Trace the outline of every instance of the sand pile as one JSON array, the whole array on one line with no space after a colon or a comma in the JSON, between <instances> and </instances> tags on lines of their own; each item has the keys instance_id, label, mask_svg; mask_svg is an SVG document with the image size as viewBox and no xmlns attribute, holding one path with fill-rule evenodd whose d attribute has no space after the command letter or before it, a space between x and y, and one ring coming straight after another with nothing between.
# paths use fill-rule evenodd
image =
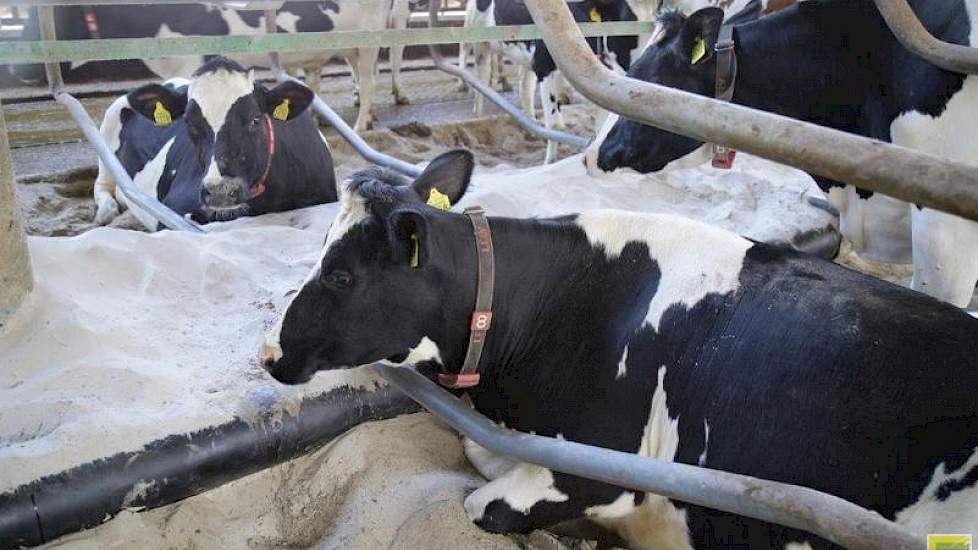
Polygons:
<instances>
[{"instance_id":1,"label":"sand pile","mask_svg":"<svg viewBox=\"0 0 978 550\"><path fill-rule=\"evenodd\" d=\"M154 439L256 415L262 411L288 411L301 397L342 385L371 388L377 382L358 370L318 375L307 387L282 387L267 377L253 359L262 336L314 262L337 205L324 205L303 210L210 225L206 236L166 231L153 234L104 227L73 237L32 237L30 243L38 283L26 306L0 330L0 482L0 493L41 476L117 452L135 450ZM461 458L457 437L422 414L359 428L316 453L160 510L123 516L90 532L69 538L68 547L281 547L376 548L391 540L397 548L517 547L512 539L487 535L468 524L461 507L461 496L481 482ZM578 155L550 166L524 170L500 164L511 155L527 162L537 153L524 147L530 140L504 123L481 123L477 126L426 130L422 125L381 132L389 150L410 160L428 158L452 146L473 145L482 161L466 204L480 203L493 215L539 216L604 207L683 213L759 239L781 238L830 223L829 215L807 205L806 197L819 192L803 173L742 155L736 172L697 168L662 176L642 176L627 171L595 178L588 176ZM349 173L357 163L343 161L338 172Z\"/></svg>"}]
</instances>

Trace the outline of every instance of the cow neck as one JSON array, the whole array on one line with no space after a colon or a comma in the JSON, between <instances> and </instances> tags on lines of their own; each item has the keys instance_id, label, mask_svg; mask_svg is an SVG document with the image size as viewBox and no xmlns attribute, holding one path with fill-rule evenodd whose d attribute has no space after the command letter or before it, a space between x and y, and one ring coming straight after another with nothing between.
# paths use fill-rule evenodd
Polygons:
<instances>
[{"instance_id":1,"label":"cow neck","mask_svg":"<svg viewBox=\"0 0 978 550\"><path fill-rule=\"evenodd\" d=\"M271 117L265 113L264 118L264 123L267 135L267 147L268 159L262 174L250 187L252 199L261 195L266 191L266 183L272 164L275 151L275 136L273 124Z\"/></svg>"},{"instance_id":2,"label":"cow neck","mask_svg":"<svg viewBox=\"0 0 978 550\"><path fill-rule=\"evenodd\" d=\"M720 28L717 42L715 46L716 58L715 92L714 97L720 101L731 102L733 98L737 75L737 59L733 34L734 25L725 25ZM736 151L728 147L714 143L712 147L712 167L726 169L732 168L736 155Z\"/></svg>"},{"instance_id":3,"label":"cow neck","mask_svg":"<svg viewBox=\"0 0 978 550\"><path fill-rule=\"evenodd\" d=\"M492 305L495 283L495 261L491 229L484 212L480 206L466 208L464 213L470 220L473 230L477 255L477 273L475 306L469 321L469 336L467 349L463 363L459 373L438 373L439 383L448 388L457 389L471 388L478 385L480 381L479 365L483 354L487 335L492 323Z\"/></svg>"}]
</instances>

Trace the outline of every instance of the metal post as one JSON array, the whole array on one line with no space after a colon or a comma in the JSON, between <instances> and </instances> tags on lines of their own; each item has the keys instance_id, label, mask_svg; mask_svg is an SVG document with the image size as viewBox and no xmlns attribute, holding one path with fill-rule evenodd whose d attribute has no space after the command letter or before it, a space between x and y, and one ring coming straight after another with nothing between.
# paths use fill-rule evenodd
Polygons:
<instances>
[{"instance_id":1,"label":"metal post","mask_svg":"<svg viewBox=\"0 0 978 550\"><path fill-rule=\"evenodd\" d=\"M439 50L439 46L431 44L428 48L432 59L438 69L461 79L470 87L484 96L516 120L519 125L537 137L548 140L572 145L583 148L589 144L590 140L576 135L547 128L537 123L519 108L467 70L444 59ZM429 28L436 28L438 23L437 12L440 4L440 0L429 0Z\"/></svg>"},{"instance_id":2,"label":"metal post","mask_svg":"<svg viewBox=\"0 0 978 550\"><path fill-rule=\"evenodd\" d=\"M682 501L807 531L853 550L920 550L925 547L924 539L885 519L876 512L864 509L838 497L803 487L667 461L556 439L507 430L493 423L410 367L389 367L377 364L371 369L458 431L488 450L562 472L630 489L653 493Z\"/></svg>"},{"instance_id":3,"label":"metal post","mask_svg":"<svg viewBox=\"0 0 978 550\"><path fill-rule=\"evenodd\" d=\"M618 75L604 67L591 52L563 0L525 0L558 67L574 87L594 103L628 118L705 142L716 143L793 166L809 172L889 195L902 200L978 220L978 168L929 154L809 123Z\"/></svg>"},{"instance_id":4,"label":"metal post","mask_svg":"<svg viewBox=\"0 0 978 550\"><path fill-rule=\"evenodd\" d=\"M19 204L16 195L8 138L1 103L0 105L0 328L6 320L20 305L33 288L32 268Z\"/></svg>"},{"instance_id":5,"label":"metal post","mask_svg":"<svg viewBox=\"0 0 978 550\"><path fill-rule=\"evenodd\" d=\"M906 0L875 0L876 7L893 33L905 48L937 66L950 71L968 74L978 74L978 49L971 47L950 43L937 39L923 26Z\"/></svg>"}]
</instances>

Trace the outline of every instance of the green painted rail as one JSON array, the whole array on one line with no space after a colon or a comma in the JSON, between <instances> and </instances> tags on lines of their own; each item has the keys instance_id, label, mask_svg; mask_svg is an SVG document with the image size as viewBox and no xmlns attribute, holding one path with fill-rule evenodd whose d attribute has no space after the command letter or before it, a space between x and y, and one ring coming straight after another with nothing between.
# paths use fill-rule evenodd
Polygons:
<instances>
[{"instance_id":1,"label":"green painted rail","mask_svg":"<svg viewBox=\"0 0 978 550\"><path fill-rule=\"evenodd\" d=\"M536 25L516 25L489 27L449 27L406 29L391 29L380 31L316 32L218 36L199 36L152 38L0 42L0 64L8 64L156 58L182 55L229 54L338 50L354 48L401 46L471 42L538 39L542 36ZM616 36L652 33L653 22L604 22L580 24L584 36Z\"/></svg>"}]
</instances>

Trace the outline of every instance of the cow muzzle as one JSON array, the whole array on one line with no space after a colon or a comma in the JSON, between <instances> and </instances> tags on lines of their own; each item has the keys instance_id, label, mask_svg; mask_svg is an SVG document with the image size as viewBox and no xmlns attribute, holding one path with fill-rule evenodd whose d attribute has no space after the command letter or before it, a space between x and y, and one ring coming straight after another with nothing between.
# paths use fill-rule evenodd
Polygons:
<instances>
[{"instance_id":1,"label":"cow muzzle","mask_svg":"<svg viewBox=\"0 0 978 550\"><path fill-rule=\"evenodd\" d=\"M248 201L251 197L249 186L239 178L222 178L202 181L200 195L201 209L205 222L216 221L228 221L247 214L251 211Z\"/></svg>"}]
</instances>

